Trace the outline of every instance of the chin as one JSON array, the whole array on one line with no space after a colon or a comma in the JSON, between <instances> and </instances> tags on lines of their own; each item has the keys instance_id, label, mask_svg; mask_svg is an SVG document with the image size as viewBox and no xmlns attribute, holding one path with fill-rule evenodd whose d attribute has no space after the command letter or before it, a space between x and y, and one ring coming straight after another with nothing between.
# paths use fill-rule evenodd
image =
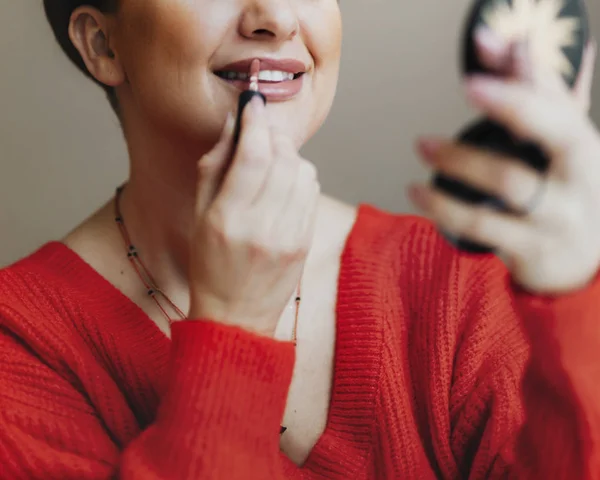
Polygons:
<instances>
[{"instance_id":1,"label":"chin","mask_svg":"<svg viewBox=\"0 0 600 480\"><path fill-rule=\"evenodd\" d=\"M302 148L321 128L329 115L333 102L333 95L325 97L323 96L316 97L319 99L304 100L298 99L289 103L270 104L272 118L279 131L281 131L286 134L291 138L298 149Z\"/></svg>"}]
</instances>

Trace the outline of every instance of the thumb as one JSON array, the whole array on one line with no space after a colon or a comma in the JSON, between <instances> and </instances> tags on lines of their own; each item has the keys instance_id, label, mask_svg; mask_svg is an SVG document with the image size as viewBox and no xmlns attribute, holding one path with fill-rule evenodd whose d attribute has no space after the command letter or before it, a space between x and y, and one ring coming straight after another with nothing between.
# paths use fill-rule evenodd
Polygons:
<instances>
[{"instance_id":1,"label":"thumb","mask_svg":"<svg viewBox=\"0 0 600 480\"><path fill-rule=\"evenodd\" d=\"M224 175L224 170L229 163L229 157L231 156L233 135L234 131L235 121L233 114L229 112L220 138L213 148L200 159L197 166L197 189L196 212L203 212L211 202L214 197Z\"/></svg>"}]
</instances>

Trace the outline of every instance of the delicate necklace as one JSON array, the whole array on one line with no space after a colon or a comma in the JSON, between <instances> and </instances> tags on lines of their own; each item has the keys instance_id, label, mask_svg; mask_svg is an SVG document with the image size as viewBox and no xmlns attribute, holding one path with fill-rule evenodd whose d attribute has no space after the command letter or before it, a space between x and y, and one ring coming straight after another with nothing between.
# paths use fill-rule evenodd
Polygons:
<instances>
[{"instance_id":1,"label":"delicate necklace","mask_svg":"<svg viewBox=\"0 0 600 480\"><path fill-rule=\"evenodd\" d=\"M176 314L182 320L188 318L167 295L158 287L152 276L140 258L139 253L132 242L124 221L120 206L121 196L124 189L124 185L117 188L114 202L115 216L115 221L121 233L127 253L127 257L146 289L147 295L152 298L168 322L169 326L175 321L159 301L160 296ZM299 309L301 301L301 282L299 282L297 288L295 300L295 312L293 329L292 334L292 341L295 347L297 344L297 330L299 313ZM286 431L288 427L280 426L280 435Z\"/></svg>"}]
</instances>

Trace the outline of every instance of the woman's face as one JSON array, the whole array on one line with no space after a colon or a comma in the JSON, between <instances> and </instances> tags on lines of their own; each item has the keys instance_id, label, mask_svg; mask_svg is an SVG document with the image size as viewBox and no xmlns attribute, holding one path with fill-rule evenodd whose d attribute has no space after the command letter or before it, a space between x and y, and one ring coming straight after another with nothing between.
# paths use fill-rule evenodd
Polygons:
<instances>
[{"instance_id":1,"label":"woman's face","mask_svg":"<svg viewBox=\"0 0 600 480\"><path fill-rule=\"evenodd\" d=\"M155 125L203 141L214 141L218 137L227 113L235 109L240 91L249 85L243 78L252 59L260 58L263 72L260 89L268 98L268 111L273 123L293 138L299 146L319 128L328 113L334 98L338 75L341 45L341 18L338 0L121 0L110 42L117 52L128 81L119 87L129 103Z\"/></svg>"}]
</instances>

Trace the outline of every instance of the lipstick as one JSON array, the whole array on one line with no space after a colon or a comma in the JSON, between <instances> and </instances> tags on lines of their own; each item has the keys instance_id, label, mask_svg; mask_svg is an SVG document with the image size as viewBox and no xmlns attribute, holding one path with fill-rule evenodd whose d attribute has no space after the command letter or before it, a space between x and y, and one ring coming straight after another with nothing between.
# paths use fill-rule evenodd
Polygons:
<instances>
[{"instance_id":1,"label":"lipstick","mask_svg":"<svg viewBox=\"0 0 600 480\"><path fill-rule=\"evenodd\" d=\"M234 146L237 146L241 130L241 122L244 108L254 97L258 96L266 106L267 101L266 97L259 91L260 60L254 59L250 65L249 74L249 85L248 89L242 92L239 97L236 124L234 132Z\"/></svg>"}]
</instances>

